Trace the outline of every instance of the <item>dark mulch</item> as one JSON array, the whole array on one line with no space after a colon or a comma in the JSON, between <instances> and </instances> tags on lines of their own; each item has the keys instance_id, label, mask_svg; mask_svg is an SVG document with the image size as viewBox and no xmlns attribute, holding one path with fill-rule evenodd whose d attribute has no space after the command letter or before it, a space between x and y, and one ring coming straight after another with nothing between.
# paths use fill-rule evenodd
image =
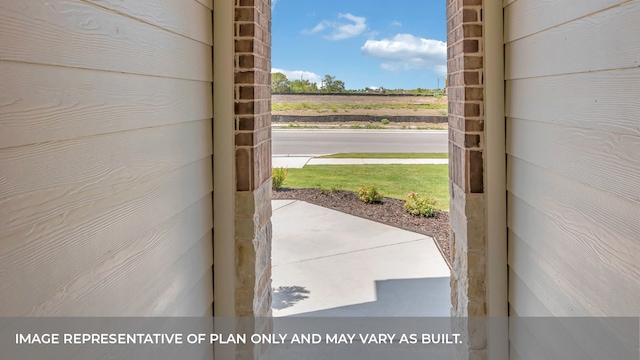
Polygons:
<instances>
[{"instance_id":1,"label":"dark mulch","mask_svg":"<svg viewBox=\"0 0 640 360\"><path fill-rule=\"evenodd\" d=\"M448 263L450 258L449 239L450 226L448 212L440 211L436 216L431 218L414 216L406 212L403 207L403 201L391 198L384 198L384 202L380 204L367 204L359 200L354 192L340 190L333 192L327 191L323 192L318 189L302 189L282 188L277 191L273 191L273 199L295 199L304 201L389 225L434 237L436 242Z\"/></svg>"}]
</instances>

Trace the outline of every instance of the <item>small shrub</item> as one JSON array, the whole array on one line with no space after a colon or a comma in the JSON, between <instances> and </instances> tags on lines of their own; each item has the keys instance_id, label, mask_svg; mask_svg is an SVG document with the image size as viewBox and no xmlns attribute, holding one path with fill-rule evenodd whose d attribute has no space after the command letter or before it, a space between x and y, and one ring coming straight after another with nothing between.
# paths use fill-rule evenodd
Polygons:
<instances>
[{"instance_id":1,"label":"small shrub","mask_svg":"<svg viewBox=\"0 0 640 360\"><path fill-rule=\"evenodd\" d=\"M272 171L272 186L273 190L278 190L283 184L288 174L288 170L285 168L273 168Z\"/></svg>"},{"instance_id":2,"label":"small shrub","mask_svg":"<svg viewBox=\"0 0 640 360\"><path fill-rule=\"evenodd\" d=\"M360 188L357 194L358 198L362 201L366 203L377 203L382 202L383 195L379 192L378 188L374 185L364 187Z\"/></svg>"},{"instance_id":3,"label":"small shrub","mask_svg":"<svg viewBox=\"0 0 640 360\"><path fill-rule=\"evenodd\" d=\"M415 216L434 217L437 211L434 206L437 200L424 197L416 193L412 192L408 194L404 204L404 209L411 214Z\"/></svg>"},{"instance_id":4,"label":"small shrub","mask_svg":"<svg viewBox=\"0 0 640 360\"><path fill-rule=\"evenodd\" d=\"M389 119L385 118L384 117L381 121L382 124L384 125L388 125L390 123Z\"/></svg>"},{"instance_id":5,"label":"small shrub","mask_svg":"<svg viewBox=\"0 0 640 360\"><path fill-rule=\"evenodd\" d=\"M322 185L318 184L316 184L316 186L320 191L322 195L327 195L330 193L334 193L338 191L339 190L337 186L333 185L329 187L328 188Z\"/></svg>"}]
</instances>

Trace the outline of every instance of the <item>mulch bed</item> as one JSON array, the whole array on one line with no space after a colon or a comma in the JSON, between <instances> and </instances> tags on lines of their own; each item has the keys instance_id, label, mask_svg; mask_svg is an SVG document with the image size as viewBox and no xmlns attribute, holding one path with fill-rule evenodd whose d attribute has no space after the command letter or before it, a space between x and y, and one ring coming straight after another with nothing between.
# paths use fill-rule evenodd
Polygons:
<instances>
[{"instance_id":1,"label":"mulch bed","mask_svg":"<svg viewBox=\"0 0 640 360\"><path fill-rule=\"evenodd\" d=\"M302 189L282 188L273 192L273 199L295 199L300 200L360 217L368 219L410 231L434 237L446 261L450 264L449 233L450 229L448 212L440 211L436 216L431 218L414 216L406 212L403 207L403 201L391 198L385 198L382 204L367 204L359 200L354 192L340 190L333 192L316 189Z\"/></svg>"}]
</instances>

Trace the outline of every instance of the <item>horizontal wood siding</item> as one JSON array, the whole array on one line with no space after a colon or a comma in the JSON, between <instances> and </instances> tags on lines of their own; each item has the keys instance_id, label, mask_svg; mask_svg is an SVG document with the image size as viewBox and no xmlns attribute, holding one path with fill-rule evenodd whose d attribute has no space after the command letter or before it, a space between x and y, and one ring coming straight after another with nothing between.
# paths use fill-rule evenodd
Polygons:
<instances>
[{"instance_id":1,"label":"horizontal wood siding","mask_svg":"<svg viewBox=\"0 0 640 360\"><path fill-rule=\"evenodd\" d=\"M44 4L34 0L5 0L0 3L0 33L4 34L0 49L1 59L22 62L130 73L195 80L212 80L212 51L209 45L124 15L78 0L55 0Z\"/></svg>"},{"instance_id":2,"label":"horizontal wood siding","mask_svg":"<svg viewBox=\"0 0 640 360\"><path fill-rule=\"evenodd\" d=\"M619 196L621 201L628 200L640 207L640 146L640 137L584 128L568 126L511 118L507 127L508 141L507 145L511 155L517 159L522 159L570 179Z\"/></svg>"},{"instance_id":3,"label":"horizontal wood siding","mask_svg":"<svg viewBox=\"0 0 640 360\"><path fill-rule=\"evenodd\" d=\"M574 0L564 0L560 1L554 0L507 0L504 5L514 4L505 7L505 17L508 19L516 19L518 20L505 22L505 41L512 42L516 40L548 29L606 9L610 7L617 6L624 2L631 2L632 0L620 1L622 0L602 0L596 1Z\"/></svg>"},{"instance_id":4,"label":"horizontal wood siding","mask_svg":"<svg viewBox=\"0 0 640 360\"><path fill-rule=\"evenodd\" d=\"M640 136L640 128L637 121L637 115L640 111L640 105L637 92L632 90L640 88L640 66L622 71L618 70L601 71L597 72L511 80L506 83L506 91L510 100L506 105L506 113L508 117L529 120L537 120L544 119L546 123L589 129L624 135Z\"/></svg>"},{"instance_id":5,"label":"horizontal wood siding","mask_svg":"<svg viewBox=\"0 0 640 360\"><path fill-rule=\"evenodd\" d=\"M640 316L640 265L637 260L640 249L640 119L640 101L636 90L640 87L640 0L578 0L556 1L518 0L505 2L506 110L507 121L509 292L510 316ZM542 359L555 340L534 327L518 326L510 329L511 354L520 359ZM574 345L577 350L588 347L588 343L579 338ZM557 352L548 358L563 358ZM531 343L530 338L539 339L539 344Z\"/></svg>"},{"instance_id":6,"label":"horizontal wood siding","mask_svg":"<svg viewBox=\"0 0 640 360\"><path fill-rule=\"evenodd\" d=\"M157 1L134 1L126 2L119 0L86 0L89 2L97 5L143 21L148 23L204 43L209 45L213 45L213 35L211 27L212 19L212 7L204 5L196 1L173 0Z\"/></svg>"},{"instance_id":7,"label":"horizontal wood siding","mask_svg":"<svg viewBox=\"0 0 640 360\"><path fill-rule=\"evenodd\" d=\"M207 82L137 75L15 62L0 62L0 103L2 107L0 114L0 142L3 148L103 134L212 118L211 84Z\"/></svg>"},{"instance_id":8,"label":"horizontal wood siding","mask_svg":"<svg viewBox=\"0 0 640 360\"><path fill-rule=\"evenodd\" d=\"M634 0L606 10L552 27L544 31L505 44L506 68L506 79L513 79L610 70L618 70L638 67L638 53L640 49L640 38L637 33L640 15L640 7L637 0ZM506 23L516 27L521 18L507 18ZM599 3L603 0L586 0L581 3ZM580 5L572 8L562 6L567 11L580 8ZM540 15L538 19L544 19L546 15ZM563 1L557 3L562 4L567 3Z\"/></svg>"},{"instance_id":9,"label":"horizontal wood siding","mask_svg":"<svg viewBox=\"0 0 640 360\"><path fill-rule=\"evenodd\" d=\"M211 315L213 297L212 278L212 61L212 11L197 0L138 1L126 2L107 0L71 1L8 0L0 3L0 32L5 34L0 43L0 232L0 316L110 316Z\"/></svg>"}]
</instances>

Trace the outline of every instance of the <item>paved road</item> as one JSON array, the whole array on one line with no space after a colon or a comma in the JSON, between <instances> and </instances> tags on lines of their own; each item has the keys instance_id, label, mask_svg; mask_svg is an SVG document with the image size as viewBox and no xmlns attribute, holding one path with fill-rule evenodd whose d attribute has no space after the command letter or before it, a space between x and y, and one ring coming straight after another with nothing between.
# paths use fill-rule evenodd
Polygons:
<instances>
[{"instance_id":1,"label":"paved road","mask_svg":"<svg viewBox=\"0 0 640 360\"><path fill-rule=\"evenodd\" d=\"M446 131L413 130L361 130L333 129L329 130L319 129L307 129L301 130L281 129L273 128L272 133L273 155L292 155L311 154L315 155L346 152L448 152L448 136Z\"/></svg>"}]
</instances>

